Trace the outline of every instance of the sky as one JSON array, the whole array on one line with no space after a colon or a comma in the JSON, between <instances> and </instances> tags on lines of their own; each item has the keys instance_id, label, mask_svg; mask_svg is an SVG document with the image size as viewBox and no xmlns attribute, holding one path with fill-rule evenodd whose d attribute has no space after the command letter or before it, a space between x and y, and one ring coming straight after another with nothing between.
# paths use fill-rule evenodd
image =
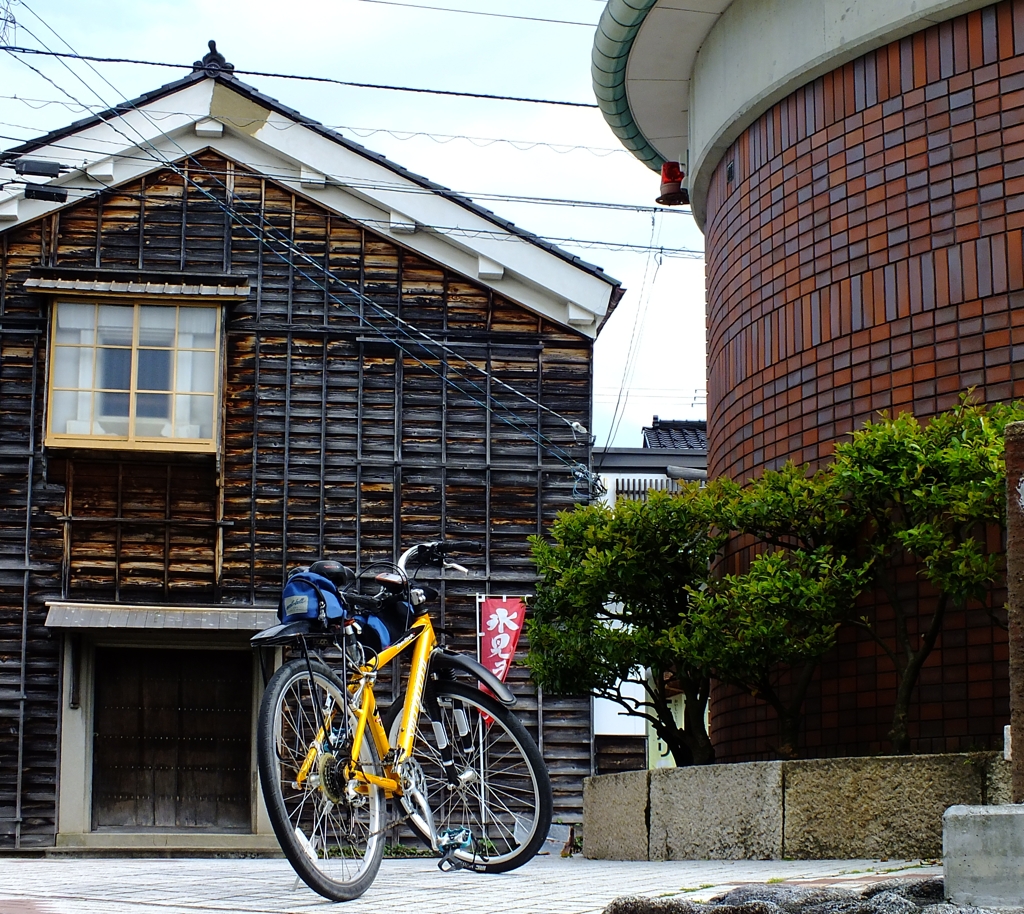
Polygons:
<instances>
[{"instance_id":1,"label":"sky","mask_svg":"<svg viewBox=\"0 0 1024 914\"><path fill-rule=\"evenodd\" d=\"M289 4L234 0L0 0L15 20L7 29L7 44L90 55L189 64L205 55L209 38L237 69L414 87L594 103L589 67L595 27L605 0L306 0ZM470 196L478 192L653 206L660 177L622 148L597 109L546 105L356 88L241 74L239 79L419 174ZM482 205L540 236L581 241L557 243L620 280L628 290L595 344L594 434L597 446L640 447L641 429L656 415L663 419L703 419L705 378L703 238L691 216L676 209L653 213L482 200ZM131 64L84 64L0 52L0 148L7 148L88 115L83 106L106 107L182 77L184 70ZM586 246L595 241L694 251L686 257ZM428 6L561 21L545 22L411 7Z\"/></svg>"}]
</instances>

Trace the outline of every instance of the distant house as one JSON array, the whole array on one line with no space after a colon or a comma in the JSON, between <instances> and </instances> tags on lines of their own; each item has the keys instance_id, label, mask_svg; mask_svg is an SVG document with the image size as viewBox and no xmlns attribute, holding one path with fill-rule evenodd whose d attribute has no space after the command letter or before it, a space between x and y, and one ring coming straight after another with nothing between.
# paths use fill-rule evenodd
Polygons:
<instances>
[{"instance_id":1,"label":"distant house","mask_svg":"<svg viewBox=\"0 0 1024 914\"><path fill-rule=\"evenodd\" d=\"M643 446L639 448L595 448L593 459L606 490L604 500L610 505L620 498L645 499L650 491L676 491L680 480L700 480L706 478L707 456L706 422L702 420L662 420L654 416L651 425L642 428ZM661 743L654 731L639 718L626 716L617 704L603 699L594 699L594 753L596 774L674 765L667 747ZM682 697L680 693L673 709L678 721L682 722Z\"/></svg>"},{"instance_id":2,"label":"distant house","mask_svg":"<svg viewBox=\"0 0 1024 914\"><path fill-rule=\"evenodd\" d=\"M677 487L676 480L706 479L707 472L707 426L704 420L662 420L655 414L650 426L642 428L643 445L639 448L594 448L594 466L601 476L607 491L605 498L612 504L617 497L643 498L650 489L674 491Z\"/></svg>"},{"instance_id":3,"label":"distant house","mask_svg":"<svg viewBox=\"0 0 1024 914\"><path fill-rule=\"evenodd\" d=\"M277 594L289 567L334 555L360 571L416 540L444 536L476 543L461 560L472 573L441 579L440 624L453 648L475 652L478 596L531 593L535 580L527 539L582 494L572 469L590 464L589 442L570 423L590 426L593 340L622 292L615 279L456 194L401 168L238 81L213 46L184 79L0 154L0 491L0 847L140 847L247 849L274 843L257 788L252 731L264 673L248 645L250 634L273 621ZM537 696L520 667L511 674L522 716L542 746L556 790L556 815L569 822L580 819L582 777L591 773L590 703Z\"/></svg>"}]
</instances>

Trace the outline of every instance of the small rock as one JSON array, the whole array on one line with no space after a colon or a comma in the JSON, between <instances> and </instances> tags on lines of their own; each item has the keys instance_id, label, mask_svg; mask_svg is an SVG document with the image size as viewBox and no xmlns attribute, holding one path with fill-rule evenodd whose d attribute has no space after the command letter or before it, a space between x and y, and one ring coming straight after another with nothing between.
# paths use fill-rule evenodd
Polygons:
<instances>
[{"instance_id":1,"label":"small rock","mask_svg":"<svg viewBox=\"0 0 1024 914\"><path fill-rule=\"evenodd\" d=\"M715 905L696 903L678 897L656 898L641 896L624 896L614 900L604 909L603 914L784 914L783 910L776 904L769 901L752 900L737 904Z\"/></svg>"},{"instance_id":2,"label":"small rock","mask_svg":"<svg viewBox=\"0 0 1024 914\"><path fill-rule=\"evenodd\" d=\"M960 906L950 903L941 903L926 905L920 909L919 914L994 914L991 911L973 906Z\"/></svg>"},{"instance_id":3,"label":"small rock","mask_svg":"<svg viewBox=\"0 0 1024 914\"><path fill-rule=\"evenodd\" d=\"M740 886L722 895L712 898L708 904L719 906L728 906L739 905L752 901L766 901L785 907L801 890L795 887L781 884L749 884Z\"/></svg>"},{"instance_id":4,"label":"small rock","mask_svg":"<svg viewBox=\"0 0 1024 914\"><path fill-rule=\"evenodd\" d=\"M912 900L919 905L923 905L943 902L945 898L944 889L944 881L942 877L917 878L919 879L896 878L877 883L865 889L862 894L867 899L883 892L892 892Z\"/></svg>"},{"instance_id":5,"label":"small rock","mask_svg":"<svg viewBox=\"0 0 1024 914\"><path fill-rule=\"evenodd\" d=\"M888 890L871 895L860 903L873 914L917 914L918 906L907 897L894 891Z\"/></svg>"},{"instance_id":6,"label":"small rock","mask_svg":"<svg viewBox=\"0 0 1024 914\"><path fill-rule=\"evenodd\" d=\"M615 899L604 909L603 914L700 914L704 906L681 899L672 897L664 898L655 898L644 896L622 896Z\"/></svg>"},{"instance_id":7,"label":"small rock","mask_svg":"<svg viewBox=\"0 0 1024 914\"><path fill-rule=\"evenodd\" d=\"M826 905L848 905L852 902L861 902L861 896L853 890L841 888L823 888L799 891L795 897L784 905L785 910L791 914L819 914L819 909Z\"/></svg>"},{"instance_id":8,"label":"small rock","mask_svg":"<svg viewBox=\"0 0 1024 914\"><path fill-rule=\"evenodd\" d=\"M794 910L802 914L874 914L874 912L858 894L851 892L848 896L834 898Z\"/></svg>"}]
</instances>

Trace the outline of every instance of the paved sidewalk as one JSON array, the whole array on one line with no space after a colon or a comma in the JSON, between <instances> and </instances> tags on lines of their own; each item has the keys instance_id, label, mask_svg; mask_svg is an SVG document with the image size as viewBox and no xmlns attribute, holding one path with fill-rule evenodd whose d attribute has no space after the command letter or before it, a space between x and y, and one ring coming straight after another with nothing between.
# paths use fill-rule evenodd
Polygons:
<instances>
[{"instance_id":1,"label":"paved sidewalk","mask_svg":"<svg viewBox=\"0 0 1024 914\"><path fill-rule=\"evenodd\" d=\"M599 913L614 897L630 894L661 896L677 895L702 901L737 884L783 880L799 884L856 887L901 875L917 877L941 874L941 865L874 861L689 861L658 863L616 862L542 856L512 873L494 876L467 872L441 873L433 859L385 860L373 886L362 898L333 909L346 914L583 914ZM0 857L0 914L292 914L331 911L333 905L296 882L287 861L276 859L109 859Z\"/></svg>"}]
</instances>

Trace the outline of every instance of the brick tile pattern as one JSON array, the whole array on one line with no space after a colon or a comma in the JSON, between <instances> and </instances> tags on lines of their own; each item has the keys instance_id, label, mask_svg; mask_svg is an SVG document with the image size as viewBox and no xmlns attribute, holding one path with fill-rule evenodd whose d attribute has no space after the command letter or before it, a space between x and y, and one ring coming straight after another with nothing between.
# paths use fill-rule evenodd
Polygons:
<instances>
[{"instance_id":1,"label":"brick tile pattern","mask_svg":"<svg viewBox=\"0 0 1024 914\"><path fill-rule=\"evenodd\" d=\"M723 156L709 189L706 227L709 361L709 473L744 480L790 460L815 464L828 457L835 441L880 410L930 415L950 407L965 388L990 402L1024 395L1024 0L1007 0L891 43L809 83L776 105L746 130ZM913 723L916 751L943 751L995 747L1007 719L1005 636L981 610L950 619L938 650L922 676ZM865 640L850 631L809 698L805 748L811 756L885 752L895 682L891 665ZM722 689L712 707L720 759L735 760L770 757L774 726L763 708Z\"/></svg>"}]
</instances>

